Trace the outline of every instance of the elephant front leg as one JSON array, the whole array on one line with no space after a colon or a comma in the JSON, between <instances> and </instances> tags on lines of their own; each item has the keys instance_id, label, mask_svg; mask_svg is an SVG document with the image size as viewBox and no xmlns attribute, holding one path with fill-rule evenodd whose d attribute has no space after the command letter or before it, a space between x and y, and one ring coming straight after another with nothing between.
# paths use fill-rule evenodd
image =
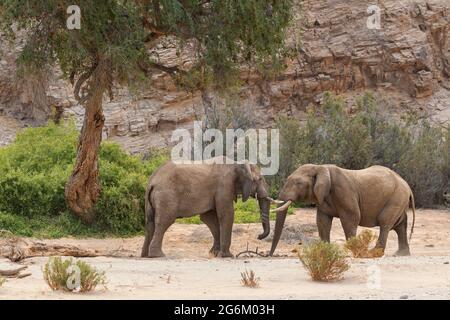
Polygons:
<instances>
[{"instance_id":1,"label":"elephant front leg","mask_svg":"<svg viewBox=\"0 0 450 320\"><path fill-rule=\"evenodd\" d=\"M200 214L200 219L205 223L210 230L213 236L214 240L213 246L210 250L210 252L213 256L217 257L220 251L220 231L219 224L217 216L217 213L214 211L210 211L206 213L201 215Z\"/></svg>"},{"instance_id":2,"label":"elephant front leg","mask_svg":"<svg viewBox=\"0 0 450 320\"><path fill-rule=\"evenodd\" d=\"M218 257L233 257L233 255L230 251L232 233L232 229L234 218L234 209L232 203L231 206L232 207L228 206L217 208L217 215L219 223L220 235L220 249Z\"/></svg>"},{"instance_id":3,"label":"elephant front leg","mask_svg":"<svg viewBox=\"0 0 450 320\"><path fill-rule=\"evenodd\" d=\"M150 244L153 237L154 231L155 228L154 223L147 223L145 227L145 232L146 232L145 236L145 240L142 248L141 255L142 258L148 257L149 247Z\"/></svg>"},{"instance_id":4,"label":"elephant front leg","mask_svg":"<svg viewBox=\"0 0 450 320\"><path fill-rule=\"evenodd\" d=\"M327 215L319 210L318 209L316 219L319 235L321 240L326 242L330 242L330 232L331 230L333 217Z\"/></svg>"}]
</instances>

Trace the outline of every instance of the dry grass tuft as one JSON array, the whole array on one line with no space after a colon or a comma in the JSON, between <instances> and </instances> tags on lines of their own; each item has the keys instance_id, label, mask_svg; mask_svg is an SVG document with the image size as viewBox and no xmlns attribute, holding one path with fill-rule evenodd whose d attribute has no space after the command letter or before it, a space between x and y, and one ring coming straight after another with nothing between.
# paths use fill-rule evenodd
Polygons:
<instances>
[{"instance_id":1,"label":"dry grass tuft","mask_svg":"<svg viewBox=\"0 0 450 320\"><path fill-rule=\"evenodd\" d=\"M0 278L0 287L5 283L5 279L1 277Z\"/></svg>"},{"instance_id":2,"label":"dry grass tuft","mask_svg":"<svg viewBox=\"0 0 450 320\"><path fill-rule=\"evenodd\" d=\"M356 236L351 238L346 242L345 247L348 250L352 253L353 257L358 258L368 258L381 257L383 254L383 250L380 248L375 248L369 251L369 247L377 238L375 233L371 231L366 229Z\"/></svg>"},{"instance_id":3,"label":"dry grass tuft","mask_svg":"<svg viewBox=\"0 0 450 320\"><path fill-rule=\"evenodd\" d=\"M309 273L311 277L314 281L325 281L323 282L335 281L341 279L343 275L350 267L345 251L336 244L329 243L321 241L315 241L305 246L299 247L297 251L300 260Z\"/></svg>"},{"instance_id":4,"label":"dry grass tuft","mask_svg":"<svg viewBox=\"0 0 450 320\"><path fill-rule=\"evenodd\" d=\"M258 288L259 286L259 278L256 278L255 272L252 270L248 271L247 269L245 272L241 272L241 278L242 276L241 283L242 285L246 287L253 288Z\"/></svg>"},{"instance_id":5,"label":"dry grass tuft","mask_svg":"<svg viewBox=\"0 0 450 320\"><path fill-rule=\"evenodd\" d=\"M52 290L60 290L72 292L88 292L94 290L99 285L103 285L105 288L106 282L105 272L99 272L99 271L85 262L80 260L73 262L72 258L62 260L61 257L51 257L46 264L43 271L44 279Z\"/></svg>"}]
</instances>

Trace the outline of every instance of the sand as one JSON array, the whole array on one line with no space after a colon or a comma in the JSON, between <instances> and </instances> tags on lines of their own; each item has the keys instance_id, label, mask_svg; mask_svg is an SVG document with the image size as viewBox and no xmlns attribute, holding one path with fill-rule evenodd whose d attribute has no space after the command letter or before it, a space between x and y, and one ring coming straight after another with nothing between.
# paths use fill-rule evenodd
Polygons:
<instances>
[{"instance_id":1,"label":"sand","mask_svg":"<svg viewBox=\"0 0 450 320\"><path fill-rule=\"evenodd\" d=\"M315 225L315 211L310 209L301 209L287 219L285 230L277 250L278 257L269 258L245 257L230 259L210 258L208 254L212 239L206 226L174 224L167 232L163 247L167 258L151 259L138 258L143 237L124 239L78 239L68 238L43 241L51 243L71 244L86 248L96 249L101 252L118 254L122 257L100 257L83 259L99 269L105 271L108 280L107 288L99 288L93 292L85 294L53 292L43 280L42 269L48 258L32 258L21 262L32 275L23 279L9 279L0 289L0 299L238 299L450 299L450 210L418 210L415 230L411 244L412 255L408 257L393 257L397 247L396 233L391 231L385 256L378 259L351 259L351 267L342 280L331 283L321 283L312 281L292 250L300 242L304 243L318 237ZM246 249L247 242L250 250L268 251L270 247L270 241L260 241L255 238L261 231L260 224L234 225L231 251L236 254ZM260 287L255 289L243 287L240 283L240 272L252 269L260 279ZM332 231L332 241L342 244L345 239L339 220L334 221ZM18 266L4 259L0 259L0 269Z\"/></svg>"}]
</instances>

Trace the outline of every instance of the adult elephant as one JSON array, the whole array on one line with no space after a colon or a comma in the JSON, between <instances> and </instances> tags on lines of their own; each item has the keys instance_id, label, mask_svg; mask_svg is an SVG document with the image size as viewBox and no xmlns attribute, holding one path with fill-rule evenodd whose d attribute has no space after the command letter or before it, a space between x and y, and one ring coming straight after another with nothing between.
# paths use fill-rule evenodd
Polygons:
<instances>
[{"instance_id":1,"label":"adult elephant","mask_svg":"<svg viewBox=\"0 0 450 320\"><path fill-rule=\"evenodd\" d=\"M340 218L344 231L346 239L355 237L358 226L369 227L380 226L379 237L375 248L380 248L384 254L389 230L395 230L398 236L398 247L397 255L410 255L407 234L407 210L411 204L413 215L413 223L411 229L412 236L415 219L415 208L413 194L408 184L397 173L383 166L374 166L361 170L348 170L332 165L319 165L307 164L301 166L290 175L279 194L279 199L286 203L276 209L277 215L272 246L269 255L273 255L281 235L288 207L295 201L300 200L317 204L317 223L320 239L326 242L330 242L330 232L333 218Z\"/></svg>"},{"instance_id":2,"label":"adult elephant","mask_svg":"<svg viewBox=\"0 0 450 320\"><path fill-rule=\"evenodd\" d=\"M240 194L244 203L251 196L256 197L259 202L263 232L258 238L263 239L269 234L270 230L269 216L270 204L273 200L268 197L267 186L258 166L250 164L226 164L226 159L213 158L207 164L181 164L170 161L161 167L150 177L145 196L145 226L146 234L141 257L163 257L162 244L164 234L177 218L189 217L199 214L201 219L209 228L215 240L210 251L214 256L225 257L232 257L230 249L234 211L233 203Z\"/></svg>"}]
</instances>

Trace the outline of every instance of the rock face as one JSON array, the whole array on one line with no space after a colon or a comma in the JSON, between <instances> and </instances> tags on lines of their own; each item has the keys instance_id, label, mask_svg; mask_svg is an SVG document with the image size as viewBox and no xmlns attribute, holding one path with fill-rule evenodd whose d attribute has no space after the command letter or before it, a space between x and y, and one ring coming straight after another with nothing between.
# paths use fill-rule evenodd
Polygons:
<instances>
[{"instance_id":1,"label":"rock face","mask_svg":"<svg viewBox=\"0 0 450 320\"><path fill-rule=\"evenodd\" d=\"M385 97L393 111L408 109L421 110L431 114L439 121L450 121L450 0L413 1L407 0L387 0L375 2L381 11L381 29L368 29L366 20L375 18L367 13L368 4L359 0L305 0L297 13L289 37L290 46L298 44L298 54L288 62L286 70L273 81L264 81L254 75L243 72L242 78L245 84L240 94L242 107L250 109L257 127L270 127L281 113L303 120L307 105L320 103L323 92L331 91L346 97L351 108L355 96L369 89ZM201 93L191 94L178 90L168 76L161 74L155 76L152 87L147 88L139 95L132 95L126 90L118 90L113 101L105 101L106 126L104 136L118 142L131 152L142 152L151 147L168 146L172 130L181 127L191 128L194 120L204 116ZM46 80L32 79L22 83L14 80L14 66L15 49L7 51L0 61L0 113L11 115L28 123L41 124L50 113L50 106L64 109L65 116L73 115L80 126L84 110L73 98L71 85L60 79L57 72ZM177 48L169 41L163 41L156 52L159 59L167 65L189 65L192 61L188 50L180 56L176 55Z\"/></svg>"}]
</instances>

